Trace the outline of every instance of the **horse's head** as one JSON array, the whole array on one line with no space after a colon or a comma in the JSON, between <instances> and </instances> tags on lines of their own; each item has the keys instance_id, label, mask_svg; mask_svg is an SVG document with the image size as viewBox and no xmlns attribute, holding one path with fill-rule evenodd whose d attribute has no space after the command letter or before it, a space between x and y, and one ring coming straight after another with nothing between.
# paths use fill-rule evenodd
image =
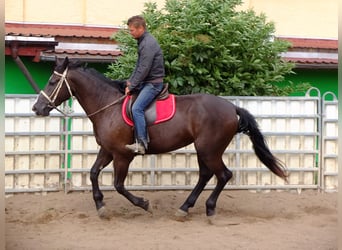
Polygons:
<instances>
[{"instance_id":1,"label":"horse's head","mask_svg":"<svg viewBox=\"0 0 342 250\"><path fill-rule=\"evenodd\" d=\"M72 96L72 92L67 79L68 75L68 69L69 61L67 57L65 59L59 60L57 58L57 63L53 73L50 77L48 82L44 89L41 92L32 108L33 111L38 115L44 116L48 116L51 110L59 105L68 99Z\"/></svg>"}]
</instances>

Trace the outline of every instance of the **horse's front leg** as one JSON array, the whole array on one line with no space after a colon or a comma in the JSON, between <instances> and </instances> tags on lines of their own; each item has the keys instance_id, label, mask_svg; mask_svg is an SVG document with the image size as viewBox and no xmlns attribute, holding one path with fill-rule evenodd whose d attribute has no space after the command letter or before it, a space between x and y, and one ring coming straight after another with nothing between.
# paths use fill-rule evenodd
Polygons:
<instances>
[{"instance_id":1,"label":"horse's front leg","mask_svg":"<svg viewBox=\"0 0 342 250\"><path fill-rule=\"evenodd\" d=\"M90 177L92 185L93 198L95 202L96 208L101 218L106 218L107 216L105 212L105 210L103 200L103 195L99 187L98 181L98 177L102 169L106 167L113 159L112 155L110 154L101 147L97 156L96 160L91 169L90 173Z\"/></svg>"},{"instance_id":2,"label":"horse's front leg","mask_svg":"<svg viewBox=\"0 0 342 250\"><path fill-rule=\"evenodd\" d=\"M125 157L121 156L115 157L114 162L114 171L115 175L114 186L118 193L119 193L128 199L130 202L136 206L140 207L147 211L151 212L149 206L149 201L145 200L141 197L139 197L135 196L126 189L124 185L124 182L128 173L129 163L133 160L134 156L130 157L126 155Z\"/></svg>"}]
</instances>

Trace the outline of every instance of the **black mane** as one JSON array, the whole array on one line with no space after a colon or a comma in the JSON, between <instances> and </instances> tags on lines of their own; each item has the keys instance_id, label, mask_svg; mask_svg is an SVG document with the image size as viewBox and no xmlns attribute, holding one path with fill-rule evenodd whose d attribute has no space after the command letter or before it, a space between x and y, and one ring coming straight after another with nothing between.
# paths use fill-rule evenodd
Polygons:
<instances>
[{"instance_id":1,"label":"black mane","mask_svg":"<svg viewBox=\"0 0 342 250\"><path fill-rule=\"evenodd\" d=\"M69 65L67 66L71 69L81 68L81 69L97 78L115 88L121 92L123 94L125 94L126 81L124 80L113 80L107 77L103 74L99 72L95 69L93 68L89 68L83 63L79 61L70 61Z\"/></svg>"},{"instance_id":2,"label":"black mane","mask_svg":"<svg viewBox=\"0 0 342 250\"><path fill-rule=\"evenodd\" d=\"M83 69L90 74L101 80L105 82L111 86L117 89L122 93L124 94L125 92L126 81L122 80L113 80L107 77L103 74L99 72L95 69L94 68L90 68L84 67Z\"/></svg>"}]
</instances>

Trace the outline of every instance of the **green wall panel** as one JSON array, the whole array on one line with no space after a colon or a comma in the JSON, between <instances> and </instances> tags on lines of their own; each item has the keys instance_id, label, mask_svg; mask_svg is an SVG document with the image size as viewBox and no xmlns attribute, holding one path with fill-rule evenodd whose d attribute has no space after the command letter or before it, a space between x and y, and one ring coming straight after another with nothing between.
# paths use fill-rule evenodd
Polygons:
<instances>
[{"instance_id":1,"label":"green wall panel","mask_svg":"<svg viewBox=\"0 0 342 250\"><path fill-rule=\"evenodd\" d=\"M34 94L35 92L31 85L17 65L14 61L11 56L6 56L5 61L5 94ZM33 57L20 57L26 67L34 80L41 89L45 86L52 72L54 66L54 62L40 62L38 63L32 62Z\"/></svg>"},{"instance_id":2,"label":"green wall panel","mask_svg":"<svg viewBox=\"0 0 342 250\"><path fill-rule=\"evenodd\" d=\"M31 85L12 58L11 56L6 56L5 61L5 94L35 94L35 92ZM53 71L55 64L54 62L48 62L42 61L38 63L32 61L33 57L20 57L26 67L30 73L32 77L39 87L41 89L43 89ZM107 71L108 63L94 63L92 64L88 64L87 67L92 67L99 71L103 73Z\"/></svg>"},{"instance_id":3,"label":"green wall panel","mask_svg":"<svg viewBox=\"0 0 342 250\"><path fill-rule=\"evenodd\" d=\"M288 75L285 77L285 81L279 84L281 87L289 81L291 81L296 84L303 83L308 83L312 86L318 88L323 95L326 92L333 92L337 98L338 94L338 69L294 69L295 74ZM303 93L295 93L292 95L303 95Z\"/></svg>"}]
</instances>

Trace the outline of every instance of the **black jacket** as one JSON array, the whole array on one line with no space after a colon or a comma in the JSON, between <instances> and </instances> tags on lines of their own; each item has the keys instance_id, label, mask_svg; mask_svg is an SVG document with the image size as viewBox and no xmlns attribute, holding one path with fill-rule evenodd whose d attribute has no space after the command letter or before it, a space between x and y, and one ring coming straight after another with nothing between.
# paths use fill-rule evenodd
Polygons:
<instances>
[{"instance_id":1,"label":"black jacket","mask_svg":"<svg viewBox=\"0 0 342 250\"><path fill-rule=\"evenodd\" d=\"M140 88L144 83L149 82L158 82L158 83L162 82L165 75L164 63L163 54L161 48L156 40L149 32L145 32L138 40L138 57L136 65L134 70L129 80L132 84L128 87L130 91Z\"/></svg>"}]
</instances>

